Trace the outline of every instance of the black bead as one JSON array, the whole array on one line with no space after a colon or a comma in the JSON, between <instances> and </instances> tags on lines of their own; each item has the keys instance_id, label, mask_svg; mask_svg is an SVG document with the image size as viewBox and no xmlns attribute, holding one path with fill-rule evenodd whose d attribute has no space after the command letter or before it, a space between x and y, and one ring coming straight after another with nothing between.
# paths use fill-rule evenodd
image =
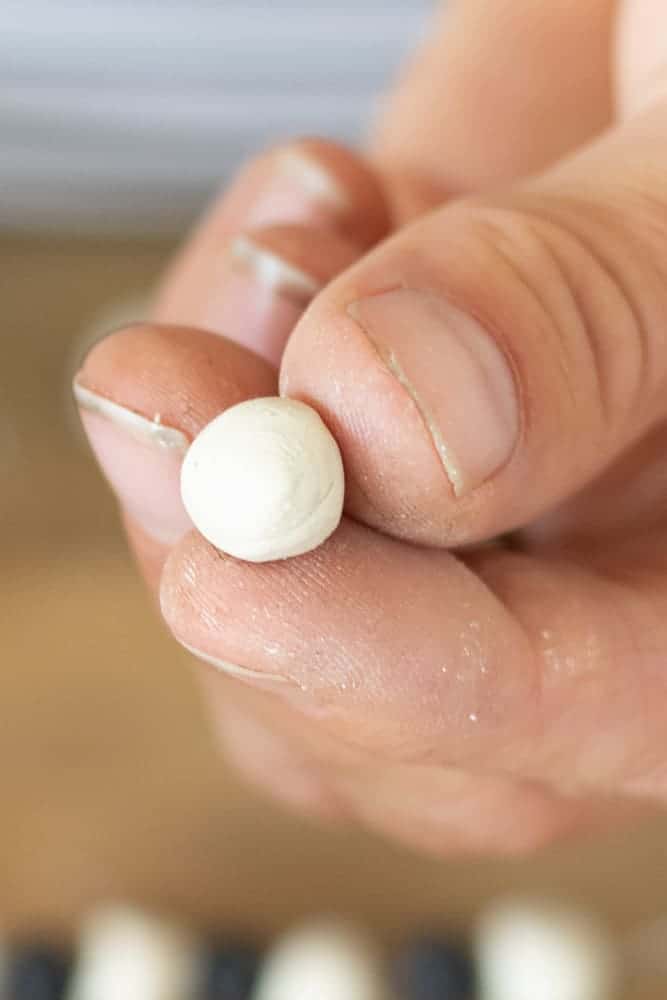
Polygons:
<instances>
[{"instance_id":1,"label":"black bead","mask_svg":"<svg viewBox=\"0 0 667 1000\"><path fill-rule=\"evenodd\" d=\"M22 946L10 953L6 977L6 1000L62 1000L69 976L70 962L62 953L39 946Z\"/></svg>"},{"instance_id":2,"label":"black bead","mask_svg":"<svg viewBox=\"0 0 667 1000\"><path fill-rule=\"evenodd\" d=\"M474 963L465 949L434 936L423 936L415 939L401 949L393 964L393 976L396 992L400 1000L473 1000L476 991Z\"/></svg>"},{"instance_id":3,"label":"black bead","mask_svg":"<svg viewBox=\"0 0 667 1000\"><path fill-rule=\"evenodd\" d=\"M204 960L203 984L201 992L201 1000L249 1000L257 977L260 959L257 950L248 945L238 944L213 946Z\"/></svg>"}]
</instances>

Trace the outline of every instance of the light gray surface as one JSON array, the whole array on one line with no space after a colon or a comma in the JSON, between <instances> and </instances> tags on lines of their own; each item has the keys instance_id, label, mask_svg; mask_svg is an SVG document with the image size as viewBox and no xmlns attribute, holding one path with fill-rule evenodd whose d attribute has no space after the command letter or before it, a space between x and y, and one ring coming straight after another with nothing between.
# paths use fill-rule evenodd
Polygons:
<instances>
[{"instance_id":1,"label":"light gray surface","mask_svg":"<svg viewBox=\"0 0 667 1000\"><path fill-rule=\"evenodd\" d=\"M378 97L421 34L434 0L340 0L335 4L317 0L217 0L63 0L1 0L0 13L0 228L62 228L79 232L175 232L188 222L213 187L243 159L267 144L291 135L314 133L355 142L368 126Z\"/></svg>"}]
</instances>

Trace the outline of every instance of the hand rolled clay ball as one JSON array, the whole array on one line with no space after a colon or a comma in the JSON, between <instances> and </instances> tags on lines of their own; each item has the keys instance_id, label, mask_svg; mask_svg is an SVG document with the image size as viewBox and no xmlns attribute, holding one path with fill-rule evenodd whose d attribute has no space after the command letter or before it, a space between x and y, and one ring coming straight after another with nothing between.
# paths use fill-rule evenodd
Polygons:
<instances>
[{"instance_id":1,"label":"hand rolled clay ball","mask_svg":"<svg viewBox=\"0 0 667 1000\"><path fill-rule=\"evenodd\" d=\"M344 489L343 463L337 443L315 410L300 401L277 397L248 400L228 409L203 428L186 454L181 473L181 494L186 511L201 534L219 550L242 560L257 562L285 559L308 552L323 543L338 526L343 511Z\"/></svg>"}]
</instances>

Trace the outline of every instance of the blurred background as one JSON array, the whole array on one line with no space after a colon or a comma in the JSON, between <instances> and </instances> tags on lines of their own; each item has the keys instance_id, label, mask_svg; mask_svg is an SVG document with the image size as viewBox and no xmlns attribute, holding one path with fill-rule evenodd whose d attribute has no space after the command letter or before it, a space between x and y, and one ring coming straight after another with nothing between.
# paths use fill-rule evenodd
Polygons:
<instances>
[{"instance_id":1,"label":"blurred background","mask_svg":"<svg viewBox=\"0 0 667 1000\"><path fill-rule=\"evenodd\" d=\"M432 3L415 0L339 0L335 3L180 0L3 0L0 4L0 289L4 315L0 340L0 443L3 471L0 495L0 791L0 928L8 934L42 932L66 937L92 902L117 897L168 910L197 926L267 933L320 910L350 913L393 937L422 924L465 928L486 898L507 890L545 892L598 908L620 931L660 914L667 903L667 825L663 820L575 845L560 846L527 861L435 863L356 834L326 832L278 811L239 785L216 755L193 688L186 657L163 633L130 564L111 499L89 457L71 406L69 384L77 359L94 336L126 318L138 318L167 257L206 201L246 156L289 134L316 133L353 142L364 134L380 94L422 31Z\"/></svg>"},{"instance_id":2,"label":"blurred background","mask_svg":"<svg viewBox=\"0 0 667 1000\"><path fill-rule=\"evenodd\" d=\"M2 0L0 7L0 225L91 234L176 235L188 225L206 197L244 159L268 143L293 135L320 133L353 143L364 135L378 95L419 36L435 0L339 0L334 4L301 0L63 0Z\"/></svg>"}]
</instances>

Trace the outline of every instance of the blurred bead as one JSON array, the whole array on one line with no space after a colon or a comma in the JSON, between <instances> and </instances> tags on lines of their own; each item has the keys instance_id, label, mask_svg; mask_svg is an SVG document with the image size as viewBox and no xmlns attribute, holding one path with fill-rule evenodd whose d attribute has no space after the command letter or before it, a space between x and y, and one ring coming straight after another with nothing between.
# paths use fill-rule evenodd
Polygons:
<instances>
[{"instance_id":1,"label":"blurred bead","mask_svg":"<svg viewBox=\"0 0 667 1000\"><path fill-rule=\"evenodd\" d=\"M347 924L330 922L311 924L293 931L279 940L266 959L252 1000L389 1000L389 986L381 955L374 941L363 932Z\"/></svg>"},{"instance_id":2,"label":"blurred bead","mask_svg":"<svg viewBox=\"0 0 667 1000\"><path fill-rule=\"evenodd\" d=\"M194 994L200 960L200 950L189 935L170 925L129 909L115 908L99 911L87 920L81 935L79 959L67 1000L183 1000Z\"/></svg>"},{"instance_id":3,"label":"blurred bead","mask_svg":"<svg viewBox=\"0 0 667 1000\"><path fill-rule=\"evenodd\" d=\"M478 927L477 946L482 1000L608 1000L616 995L617 963L613 944L609 936L594 918L577 910L554 904L514 901L493 906L483 917Z\"/></svg>"},{"instance_id":4,"label":"blurred bead","mask_svg":"<svg viewBox=\"0 0 667 1000\"><path fill-rule=\"evenodd\" d=\"M13 951L7 958L4 979L4 990L0 991L0 995L8 1000L61 1000L64 994L69 972L70 964L67 958L59 952L40 946L22 946Z\"/></svg>"},{"instance_id":5,"label":"blurred bead","mask_svg":"<svg viewBox=\"0 0 667 1000\"><path fill-rule=\"evenodd\" d=\"M463 949L436 937L424 936L415 939L399 951L394 963L394 977L395 991L401 1000L472 1000L475 995L475 973L473 961Z\"/></svg>"},{"instance_id":6,"label":"blurred bead","mask_svg":"<svg viewBox=\"0 0 667 1000\"><path fill-rule=\"evenodd\" d=\"M203 982L200 994L202 1000L249 1000L258 974L259 958L257 951L249 946L241 945L215 946L204 959Z\"/></svg>"}]
</instances>

